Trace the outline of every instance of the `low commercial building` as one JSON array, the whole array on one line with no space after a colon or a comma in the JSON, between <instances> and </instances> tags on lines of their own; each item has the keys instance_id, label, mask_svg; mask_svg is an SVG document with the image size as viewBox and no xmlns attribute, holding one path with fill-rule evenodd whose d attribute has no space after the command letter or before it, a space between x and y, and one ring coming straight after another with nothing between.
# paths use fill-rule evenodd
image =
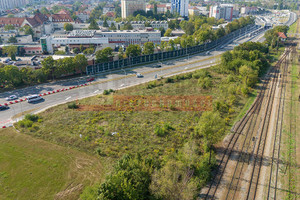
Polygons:
<instances>
[{"instance_id":1,"label":"low commercial building","mask_svg":"<svg viewBox=\"0 0 300 200\"><path fill-rule=\"evenodd\" d=\"M90 30L73 30L70 34L66 35L55 35L43 37L41 39L41 45L43 50L53 54L55 47L65 46L69 46L70 49L77 48L81 46L88 47L92 45L98 48L110 47L114 48L116 45L120 45L127 46L130 44L137 44L142 45L147 42L152 42L155 44L160 44L161 40L161 35L160 31L151 29L144 30L135 30L119 31L121 30L115 31L104 31L98 30L100 31Z\"/></svg>"}]
</instances>

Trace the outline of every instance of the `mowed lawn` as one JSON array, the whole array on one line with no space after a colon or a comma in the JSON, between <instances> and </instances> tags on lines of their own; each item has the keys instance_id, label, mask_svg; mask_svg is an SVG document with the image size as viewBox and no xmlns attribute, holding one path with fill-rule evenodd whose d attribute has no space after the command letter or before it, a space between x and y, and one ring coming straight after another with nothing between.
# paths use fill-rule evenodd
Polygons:
<instances>
[{"instance_id":1,"label":"mowed lawn","mask_svg":"<svg viewBox=\"0 0 300 200\"><path fill-rule=\"evenodd\" d=\"M86 185L90 185L101 180L105 171L99 158L64 147L59 146L18 132L11 127L6 129L0 129L0 199L22 199L26 200L43 199L78 199L80 192Z\"/></svg>"}]
</instances>

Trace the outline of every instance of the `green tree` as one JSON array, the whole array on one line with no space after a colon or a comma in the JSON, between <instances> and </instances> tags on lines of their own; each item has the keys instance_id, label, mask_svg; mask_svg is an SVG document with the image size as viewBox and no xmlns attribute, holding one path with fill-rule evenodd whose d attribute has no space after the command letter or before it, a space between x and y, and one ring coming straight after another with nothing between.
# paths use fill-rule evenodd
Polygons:
<instances>
[{"instance_id":1,"label":"green tree","mask_svg":"<svg viewBox=\"0 0 300 200\"><path fill-rule=\"evenodd\" d=\"M5 25L4 28L5 31L14 30L15 28L13 25L9 24L7 25Z\"/></svg>"},{"instance_id":2,"label":"green tree","mask_svg":"<svg viewBox=\"0 0 300 200\"><path fill-rule=\"evenodd\" d=\"M13 86L19 86L22 82L22 75L19 69L15 66L8 65L3 68L4 70L4 72L7 83L12 85Z\"/></svg>"},{"instance_id":3,"label":"green tree","mask_svg":"<svg viewBox=\"0 0 300 200\"><path fill-rule=\"evenodd\" d=\"M98 50L95 55L96 55L96 62L98 63L105 62L109 61L110 57L114 56L112 55L113 49L109 47L107 47L101 50Z\"/></svg>"},{"instance_id":4,"label":"green tree","mask_svg":"<svg viewBox=\"0 0 300 200\"><path fill-rule=\"evenodd\" d=\"M100 29L98 24L97 23L95 19L92 19L88 28L90 30L99 30Z\"/></svg>"},{"instance_id":5,"label":"green tree","mask_svg":"<svg viewBox=\"0 0 300 200\"><path fill-rule=\"evenodd\" d=\"M27 35L31 35L33 37L34 36L34 32L32 28L29 26L25 25L24 28L24 33Z\"/></svg>"},{"instance_id":6,"label":"green tree","mask_svg":"<svg viewBox=\"0 0 300 200\"><path fill-rule=\"evenodd\" d=\"M10 57L11 57L12 60L15 60L15 58L17 51L17 46L9 45L11 46L4 46L3 49L3 53L5 53Z\"/></svg>"},{"instance_id":7,"label":"green tree","mask_svg":"<svg viewBox=\"0 0 300 200\"><path fill-rule=\"evenodd\" d=\"M77 54L81 52L80 51L79 48L74 48L73 51L73 53Z\"/></svg>"},{"instance_id":8,"label":"green tree","mask_svg":"<svg viewBox=\"0 0 300 200\"><path fill-rule=\"evenodd\" d=\"M50 12L46 7L42 7L40 11L42 14L47 15L45 14L50 14Z\"/></svg>"},{"instance_id":9,"label":"green tree","mask_svg":"<svg viewBox=\"0 0 300 200\"><path fill-rule=\"evenodd\" d=\"M45 74L49 76L51 73L53 80L54 78L54 72L56 65L55 67L55 62L56 62L53 58L52 56L50 56L46 57L46 58L42 60L41 65L42 63L42 69Z\"/></svg>"},{"instance_id":10,"label":"green tree","mask_svg":"<svg viewBox=\"0 0 300 200\"><path fill-rule=\"evenodd\" d=\"M130 22L127 22L123 25L122 30L133 30L133 28Z\"/></svg>"},{"instance_id":11,"label":"green tree","mask_svg":"<svg viewBox=\"0 0 300 200\"><path fill-rule=\"evenodd\" d=\"M117 30L117 29L114 23L112 21L110 28L110 30Z\"/></svg>"},{"instance_id":12,"label":"green tree","mask_svg":"<svg viewBox=\"0 0 300 200\"><path fill-rule=\"evenodd\" d=\"M161 31L161 37L163 37L165 33L165 30L162 26L161 28L160 26L159 31Z\"/></svg>"},{"instance_id":13,"label":"green tree","mask_svg":"<svg viewBox=\"0 0 300 200\"><path fill-rule=\"evenodd\" d=\"M211 156L212 146L221 140L225 132L225 122L217 111L206 111L208 112L204 112L200 118L196 131L196 136L202 136L207 147L210 153L209 163L211 163Z\"/></svg>"},{"instance_id":14,"label":"green tree","mask_svg":"<svg viewBox=\"0 0 300 200\"><path fill-rule=\"evenodd\" d=\"M11 36L8 40L8 43L17 43L18 42L15 36Z\"/></svg>"},{"instance_id":15,"label":"green tree","mask_svg":"<svg viewBox=\"0 0 300 200\"><path fill-rule=\"evenodd\" d=\"M188 167L182 162L171 159L165 164L165 166L159 170L156 170L152 176L152 182L150 186L150 189L157 199L162 199L183 200L187 200L194 199L195 195L197 192L197 183L193 177L194 171L192 168Z\"/></svg>"},{"instance_id":16,"label":"green tree","mask_svg":"<svg viewBox=\"0 0 300 200\"><path fill-rule=\"evenodd\" d=\"M138 45L131 44L126 48L126 52L125 53L127 57L135 57L141 55L141 47Z\"/></svg>"},{"instance_id":17,"label":"green tree","mask_svg":"<svg viewBox=\"0 0 300 200\"><path fill-rule=\"evenodd\" d=\"M151 176L153 169L153 165L151 159L143 159L138 156L135 157L131 156L125 155L117 163L114 167L113 172L106 178L105 182L100 185L93 188L87 188L82 194L79 198L86 200L99 199L114 200L120 199L127 200L131 199L142 200L151 199L151 195L149 189L151 181Z\"/></svg>"},{"instance_id":18,"label":"green tree","mask_svg":"<svg viewBox=\"0 0 300 200\"><path fill-rule=\"evenodd\" d=\"M79 54L75 56L74 59L75 68L76 70L81 72L81 74L85 71L87 64L88 64L87 59L85 55L83 55Z\"/></svg>"},{"instance_id":19,"label":"green tree","mask_svg":"<svg viewBox=\"0 0 300 200\"><path fill-rule=\"evenodd\" d=\"M172 32L172 29L168 28L165 33L164 36L166 37L170 37Z\"/></svg>"},{"instance_id":20,"label":"green tree","mask_svg":"<svg viewBox=\"0 0 300 200\"><path fill-rule=\"evenodd\" d=\"M93 54L95 50L94 48L88 48L84 50L83 49L83 53L87 55L89 54Z\"/></svg>"},{"instance_id":21,"label":"green tree","mask_svg":"<svg viewBox=\"0 0 300 200\"><path fill-rule=\"evenodd\" d=\"M123 59L124 57L124 51L122 47L119 47L119 52L118 50L119 54L118 52L119 59Z\"/></svg>"},{"instance_id":22,"label":"green tree","mask_svg":"<svg viewBox=\"0 0 300 200\"><path fill-rule=\"evenodd\" d=\"M149 54L153 54L154 52L154 46L153 42L146 42L144 45L143 54L148 55Z\"/></svg>"},{"instance_id":23,"label":"green tree","mask_svg":"<svg viewBox=\"0 0 300 200\"><path fill-rule=\"evenodd\" d=\"M109 26L106 19L105 19L103 23L103 27L109 27Z\"/></svg>"},{"instance_id":24,"label":"green tree","mask_svg":"<svg viewBox=\"0 0 300 200\"><path fill-rule=\"evenodd\" d=\"M13 18L16 17L12 14L9 14L8 13L7 18Z\"/></svg>"},{"instance_id":25,"label":"green tree","mask_svg":"<svg viewBox=\"0 0 300 200\"><path fill-rule=\"evenodd\" d=\"M73 29L73 25L70 23L65 23L64 26L64 30L67 31L72 31Z\"/></svg>"}]
</instances>

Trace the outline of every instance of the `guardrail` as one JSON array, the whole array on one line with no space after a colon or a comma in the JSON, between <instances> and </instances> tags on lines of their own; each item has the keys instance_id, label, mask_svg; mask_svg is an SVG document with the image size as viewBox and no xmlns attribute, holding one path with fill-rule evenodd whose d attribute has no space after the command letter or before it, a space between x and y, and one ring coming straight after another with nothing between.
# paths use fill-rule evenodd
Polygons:
<instances>
[{"instance_id":1,"label":"guardrail","mask_svg":"<svg viewBox=\"0 0 300 200\"><path fill-rule=\"evenodd\" d=\"M155 62L159 62L168 59L172 59L185 56L199 53L204 52L226 43L241 35L245 35L250 29L257 29L262 27L258 25L252 24L247 26L233 32L223 37L208 43L203 44L191 47L183 48L178 50L161 52L147 55L143 55L135 57L132 57L115 61L108 62L96 64L94 65L90 65L86 67L86 74L88 75L93 74L97 74L126 67Z\"/></svg>"}]
</instances>

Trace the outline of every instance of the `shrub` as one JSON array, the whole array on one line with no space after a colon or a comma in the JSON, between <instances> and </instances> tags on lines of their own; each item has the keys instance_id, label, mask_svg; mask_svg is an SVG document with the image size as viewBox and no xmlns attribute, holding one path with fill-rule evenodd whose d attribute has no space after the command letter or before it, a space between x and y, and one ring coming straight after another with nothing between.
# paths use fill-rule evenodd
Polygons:
<instances>
[{"instance_id":1,"label":"shrub","mask_svg":"<svg viewBox=\"0 0 300 200\"><path fill-rule=\"evenodd\" d=\"M68 105L69 110L70 109L77 109L78 107L78 105L74 102L70 103Z\"/></svg>"},{"instance_id":2,"label":"shrub","mask_svg":"<svg viewBox=\"0 0 300 200\"><path fill-rule=\"evenodd\" d=\"M155 130L154 132L157 136L162 137L166 136L169 132L170 130L174 130L174 128L168 124L164 124L163 126L157 125L155 125Z\"/></svg>"},{"instance_id":3,"label":"shrub","mask_svg":"<svg viewBox=\"0 0 300 200\"><path fill-rule=\"evenodd\" d=\"M24 127L27 128L32 127L33 123L33 121L26 119L19 121L18 123L20 127Z\"/></svg>"},{"instance_id":4,"label":"shrub","mask_svg":"<svg viewBox=\"0 0 300 200\"><path fill-rule=\"evenodd\" d=\"M212 82L211 78L207 77L203 78L204 79L200 78L199 77L198 84L199 84L201 88L206 89L210 88L212 86Z\"/></svg>"},{"instance_id":5,"label":"shrub","mask_svg":"<svg viewBox=\"0 0 300 200\"><path fill-rule=\"evenodd\" d=\"M37 115L31 114L26 114L25 116L25 120L29 120L33 122L34 122L38 121L39 117Z\"/></svg>"},{"instance_id":6,"label":"shrub","mask_svg":"<svg viewBox=\"0 0 300 200\"><path fill-rule=\"evenodd\" d=\"M202 78L203 79L207 77L211 77L210 73L206 70L201 70L197 72L192 75L193 78L196 79Z\"/></svg>"},{"instance_id":7,"label":"shrub","mask_svg":"<svg viewBox=\"0 0 300 200\"><path fill-rule=\"evenodd\" d=\"M103 93L103 95L109 95L111 93L107 90L104 90Z\"/></svg>"},{"instance_id":8,"label":"shrub","mask_svg":"<svg viewBox=\"0 0 300 200\"><path fill-rule=\"evenodd\" d=\"M170 77L168 77L165 81L165 83L173 83L174 81L174 79Z\"/></svg>"}]
</instances>

